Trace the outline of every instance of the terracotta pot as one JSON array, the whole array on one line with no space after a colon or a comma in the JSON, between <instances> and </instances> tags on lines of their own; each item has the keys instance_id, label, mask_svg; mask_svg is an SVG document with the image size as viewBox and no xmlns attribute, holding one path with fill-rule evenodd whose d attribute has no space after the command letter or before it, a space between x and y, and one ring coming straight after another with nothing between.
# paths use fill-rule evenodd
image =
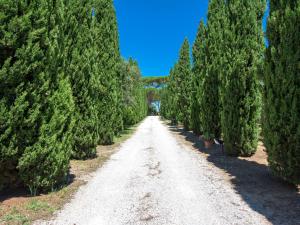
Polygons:
<instances>
[{"instance_id":1,"label":"terracotta pot","mask_svg":"<svg viewBox=\"0 0 300 225\"><path fill-rule=\"evenodd\" d=\"M214 143L212 140L204 140L205 148L209 149L210 148L211 148Z\"/></svg>"}]
</instances>

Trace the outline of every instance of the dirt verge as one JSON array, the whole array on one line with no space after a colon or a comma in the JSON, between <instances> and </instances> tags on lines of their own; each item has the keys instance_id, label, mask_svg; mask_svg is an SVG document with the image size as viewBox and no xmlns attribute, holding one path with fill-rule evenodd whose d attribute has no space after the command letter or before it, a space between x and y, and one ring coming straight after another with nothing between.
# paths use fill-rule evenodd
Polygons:
<instances>
[{"instance_id":1,"label":"dirt verge","mask_svg":"<svg viewBox=\"0 0 300 225\"><path fill-rule=\"evenodd\" d=\"M0 193L0 225L28 225L37 220L50 218L57 210L61 209L63 205L69 201L80 186L86 183L95 171L103 165L110 157L114 153L118 150L120 145L134 133L138 125L137 125L125 130L120 136L115 139L115 144L107 146L97 146L97 157L93 159L83 161L77 160L71 160L70 165L70 183L59 190L46 194L40 195L35 197L31 196L27 190L23 189L7 190L4 192Z\"/></svg>"}]
</instances>

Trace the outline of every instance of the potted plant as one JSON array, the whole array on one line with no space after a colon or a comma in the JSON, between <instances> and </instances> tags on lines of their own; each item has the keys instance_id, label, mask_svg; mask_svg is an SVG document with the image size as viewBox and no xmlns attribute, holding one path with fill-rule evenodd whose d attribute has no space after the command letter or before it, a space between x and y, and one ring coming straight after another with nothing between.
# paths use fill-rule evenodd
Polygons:
<instances>
[{"instance_id":1,"label":"potted plant","mask_svg":"<svg viewBox=\"0 0 300 225\"><path fill-rule=\"evenodd\" d=\"M203 136L203 139L205 147L206 148L208 149L211 148L214 143L214 135L207 133L206 132Z\"/></svg>"}]
</instances>

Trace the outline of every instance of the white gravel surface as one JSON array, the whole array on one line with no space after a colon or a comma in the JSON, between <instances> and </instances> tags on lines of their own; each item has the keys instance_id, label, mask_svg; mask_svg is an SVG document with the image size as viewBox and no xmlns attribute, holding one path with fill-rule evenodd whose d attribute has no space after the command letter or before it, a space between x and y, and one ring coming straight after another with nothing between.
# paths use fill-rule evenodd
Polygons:
<instances>
[{"instance_id":1,"label":"white gravel surface","mask_svg":"<svg viewBox=\"0 0 300 225\"><path fill-rule=\"evenodd\" d=\"M56 216L55 220L44 222L36 222L37 225L43 224L64 225L140 225L145 224L154 225L216 225L239 224L243 225L250 224L270 224L264 217L249 207L234 190L230 183L223 178L223 172L211 164L202 156L179 143L158 117L148 117L139 127L136 133L120 147L120 151L113 155L109 161L95 173L87 185L81 187L75 196Z\"/></svg>"}]
</instances>

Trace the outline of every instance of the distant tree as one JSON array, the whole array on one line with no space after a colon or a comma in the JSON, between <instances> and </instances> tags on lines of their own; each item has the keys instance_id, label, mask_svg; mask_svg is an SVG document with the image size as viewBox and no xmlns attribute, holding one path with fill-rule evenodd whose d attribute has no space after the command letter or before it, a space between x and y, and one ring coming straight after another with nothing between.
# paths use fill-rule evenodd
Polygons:
<instances>
[{"instance_id":1,"label":"distant tree","mask_svg":"<svg viewBox=\"0 0 300 225\"><path fill-rule=\"evenodd\" d=\"M172 125L177 125L178 120L177 103L177 91L176 93L177 88L175 78L175 71L177 66L175 65L170 71L170 73L166 81L166 84L164 88L160 91L161 97L161 110L160 112L162 117L166 119L171 120Z\"/></svg>"},{"instance_id":2,"label":"distant tree","mask_svg":"<svg viewBox=\"0 0 300 225\"><path fill-rule=\"evenodd\" d=\"M161 95L161 103L160 112L160 116L165 119L168 119L168 105L169 105L167 88L163 88L160 93Z\"/></svg>"},{"instance_id":3,"label":"distant tree","mask_svg":"<svg viewBox=\"0 0 300 225\"><path fill-rule=\"evenodd\" d=\"M190 48L189 43L187 39L185 39L180 51L180 54L178 62L174 71L175 82L177 87L177 98L178 102L177 103L177 107L179 115L179 119L183 124L185 129L187 130L190 128L191 122L191 90L192 80L191 67L190 52Z\"/></svg>"},{"instance_id":4,"label":"distant tree","mask_svg":"<svg viewBox=\"0 0 300 225\"><path fill-rule=\"evenodd\" d=\"M289 182L296 184L300 184L300 66L299 62L300 60L300 1L284 0L282 1L270 0L270 16L268 23L267 35L269 44L266 54L266 69L264 77L264 103L263 126L264 142L267 148L269 164L274 174L281 177Z\"/></svg>"},{"instance_id":5,"label":"distant tree","mask_svg":"<svg viewBox=\"0 0 300 225\"><path fill-rule=\"evenodd\" d=\"M254 154L257 148L259 129L258 125L260 117L261 105L261 99L260 86L258 78L263 63L264 41L264 37L262 27L262 21L266 4L265 0L255 0L251 1L243 0L237 1L228 1L226 18L228 19L228 24L224 24L225 28L225 46L226 60L225 69L222 78L222 132L224 136L226 154L248 156Z\"/></svg>"},{"instance_id":6,"label":"distant tree","mask_svg":"<svg viewBox=\"0 0 300 225\"><path fill-rule=\"evenodd\" d=\"M137 62L133 59L129 59L129 61L122 61L121 72L123 79L122 87L123 93L123 98L121 104L123 111L122 113L123 117L124 125L127 127L133 125L141 120L146 116L147 112L146 90L144 90L143 84L139 67Z\"/></svg>"},{"instance_id":7,"label":"distant tree","mask_svg":"<svg viewBox=\"0 0 300 225\"><path fill-rule=\"evenodd\" d=\"M192 71L193 73L191 93L191 125L194 133L199 134L203 132L202 128L201 119L202 112L201 104L203 92L202 87L204 78L206 71L206 30L205 25L203 21L201 21L198 30L197 36L194 44L192 54L193 52L193 66Z\"/></svg>"}]
</instances>

